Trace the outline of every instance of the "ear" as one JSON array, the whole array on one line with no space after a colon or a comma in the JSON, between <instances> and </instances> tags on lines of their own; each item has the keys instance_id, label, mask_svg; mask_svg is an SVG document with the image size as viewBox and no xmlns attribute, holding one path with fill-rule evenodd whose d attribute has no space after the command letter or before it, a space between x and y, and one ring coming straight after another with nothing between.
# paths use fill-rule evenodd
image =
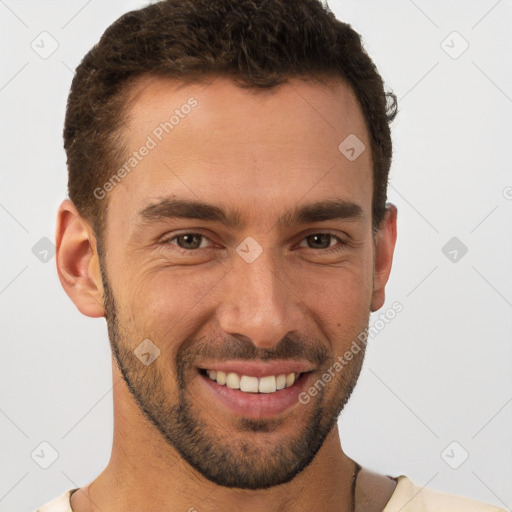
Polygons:
<instances>
[{"instance_id":1,"label":"ear","mask_svg":"<svg viewBox=\"0 0 512 512\"><path fill-rule=\"evenodd\" d=\"M56 240L56 260L58 276L64 289L81 313L90 317L102 317L106 315L103 306L103 289L98 256L96 248L96 240L90 224L80 215L72 202L66 198L60 205L57 217Z\"/></svg>"},{"instance_id":2,"label":"ear","mask_svg":"<svg viewBox=\"0 0 512 512\"><path fill-rule=\"evenodd\" d=\"M397 236L397 208L389 202L386 207L386 212L380 226L379 230L375 236L375 253L373 283L373 291L371 305L371 312L376 311L382 307L385 301L385 287L391 271L393 255Z\"/></svg>"}]
</instances>

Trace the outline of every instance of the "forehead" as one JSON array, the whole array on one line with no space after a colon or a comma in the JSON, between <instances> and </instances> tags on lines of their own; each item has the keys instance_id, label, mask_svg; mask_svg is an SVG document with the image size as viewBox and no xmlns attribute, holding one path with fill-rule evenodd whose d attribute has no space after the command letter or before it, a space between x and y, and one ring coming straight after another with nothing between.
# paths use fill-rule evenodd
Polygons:
<instances>
[{"instance_id":1,"label":"forehead","mask_svg":"<svg viewBox=\"0 0 512 512\"><path fill-rule=\"evenodd\" d=\"M306 132L315 135L315 139L327 137L326 144L335 143L344 132L357 133L361 139L368 137L365 121L360 107L352 88L340 79L331 78L317 79L313 77L291 78L284 83L270 88L243 87L226 77L216 76L202 83L188 82L153 76L142 76L132 85L129 96L128 111L127 139L132 145L137 142L137 135L151 133L162 124L169 122L172 126L170 131L164 130L164 134L172 134L175 140L180 134L192 136L192 131L199 135L211 130L222 129L241 138L244 143L261 141L274 139L277 134L293 143L301 140ZM187 117L193 118L193 124L180 122ZM287 131L283 135L278 129L285 123ZM237 129L244 127L242 133ZM180 130L175 130L180 125Z\"/></svg>"},{"instance_id":2,"label":"forehead","mask_svg":"<svg viewBox=\"0 0 512 512\"><path fill-rule=\"evenodd\" d=\"M327 197L360 202L363 210L370 208L372 179L370 144L363 114L352 90L339 79L323 83L294 79L271 89L242 88L229 79L218 77L206 83L186 83L168 79L151 77L142 79L133 87L123 134L128 150L121 179L109 194L109 222L115 222L114 215L135 221L139 212L160 198L171 197L199 200L236 209L247 221L272 222L270 216L280 217L303 200L315 200ZM361 154L355 159L347 158L347 146Z\"/></svg>"}]
</instances>

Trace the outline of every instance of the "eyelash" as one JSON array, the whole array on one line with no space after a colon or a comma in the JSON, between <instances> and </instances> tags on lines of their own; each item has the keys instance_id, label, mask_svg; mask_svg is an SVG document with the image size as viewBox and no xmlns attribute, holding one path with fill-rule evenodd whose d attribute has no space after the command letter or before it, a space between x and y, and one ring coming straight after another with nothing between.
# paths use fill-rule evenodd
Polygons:
<instances>
[{"instance_id":1,"label":"eyelash","mask_svg":"<svg viewBox=\"0 0 512 512\"><path fill-rule=\"evenodd\" d=\"M328 231L320 231L311 233L302 238L301 242L309 237L316 235L329 235L340 243L324 249L307 248L317 252L323 252L328 254L337 252L342 250L346 244L338 235ZM196 235L213 243L206 235L196 232L184 232L162 240L161 243L164 245L174 245L176 251L182 254L189 254L201 250L208 250L212 248L209 248L184 249L176 245L171 243L173 240L186 235Z\"/></svg>"}]
</instances>

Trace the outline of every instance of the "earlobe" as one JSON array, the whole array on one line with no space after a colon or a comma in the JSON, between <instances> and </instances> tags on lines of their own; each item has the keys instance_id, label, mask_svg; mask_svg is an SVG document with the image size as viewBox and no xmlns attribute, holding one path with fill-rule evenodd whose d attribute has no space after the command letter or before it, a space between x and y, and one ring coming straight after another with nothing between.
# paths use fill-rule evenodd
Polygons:
<instances>
[{"instance_id":1,"label":"earlobe","mask_svg":"<svg viewBox=\"0 0 512 512\"><path fill-rule=\"evenodd\" d=\"M61 204L58 211L56 234L56 258L57 270L61 284L68 295L82 314L91 317L102 317L106 314L103 305L103 290L99 262L96 247L96 241L90 224L79 214L75 206L70 200L66 199Z\"/></svg>"},{"instance_id":2,"label":"earlobe","mask_svg":"<svg viewBox=\"0 0 512 512\"><path fill-rule=\"evenodd\" d=\"M382 307L385 301L385 286L388 280L391 270L393 257L397 234L397 209L395 205L387 203L386 213L380 227L379 231L376 235L375 260L373 282L373 292L371 304L371 312L376 311Z\"/></svg>"}]
</instances>

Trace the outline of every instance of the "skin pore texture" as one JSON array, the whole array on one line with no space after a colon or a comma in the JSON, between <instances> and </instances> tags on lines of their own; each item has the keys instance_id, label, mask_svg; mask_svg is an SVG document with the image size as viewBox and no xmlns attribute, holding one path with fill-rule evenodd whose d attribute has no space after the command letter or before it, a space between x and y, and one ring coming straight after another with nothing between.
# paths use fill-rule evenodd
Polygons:
<instances>
[{"instance_id":1,"label":"skin pore texture","mask_svg":"<svg viewBox=\"0 0 512 512\"><path fill-rule=\"evenodd\" d=\"M355 464L342 450L336 421L355 387L364 360L365 346L307 403L296 402L284 411L266 417L237 415L213 395L198 369L221 361L302 361L310 367L305 390L319 380L369 324L369 315L383 306L396 238L396 208L391 204L374 240L372 233L372 178L370 142L362 112L351 89L339 79L321 83L296 78L270 90L243 89L227 78L216 77L207 83L185 83L162 78L142 78L134 86L128 121L123 130L128 158L152 138L155 144L130 172L107 192L108 212L101 261L93 230L68 199L59 208L57 227L57 263L60 282L79 310L89 317L106 317L113 356L114 438L110 463L94 481L71 495L74 512L148 510L156 512L174 510L267 512L316 510L349 512L351 504L351 487ZM147 208L167 200L201 201L238 214L239 224L210 219L172 218ZM358 511L382 510L396 486L390 478L362 469L358 479ZM303 206L323 201L346 201L359 206L361 214L332 219L282 223L278 220ZM356 160L350 162L337 147L349 134L355 134L367 147ZM145 366L133 351L146 339L161 351L152 363ZM262 252L250 263L236 250L250 236ZM155 129L167 121L176 109L180 109L179 121L162 133Z\"/></svg>"}]
</instances>

